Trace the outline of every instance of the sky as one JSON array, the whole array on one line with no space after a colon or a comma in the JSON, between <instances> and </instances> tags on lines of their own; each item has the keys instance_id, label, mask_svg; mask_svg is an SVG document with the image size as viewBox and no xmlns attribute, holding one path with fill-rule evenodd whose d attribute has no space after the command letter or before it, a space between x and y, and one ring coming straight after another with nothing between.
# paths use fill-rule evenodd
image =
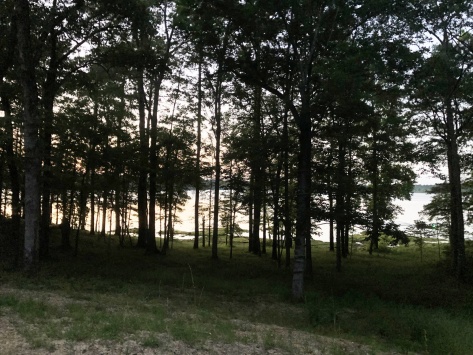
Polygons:
<instances>
[{"instance_id":1,"label":"sky","mask_svg":"<svg viewBox=\"0 0 473 355\"><path fill-rule=\"evenodd\" d=\"M418 166L414 168L414 170L417 174L416 185L433 185L438 183L442 183L443 181L435 176L429 172L423 171L426 169L423 169L422 165L418 165ZM439 170L444 174L446 175L447 173L447 168L442 166Z\"/></svg>"}]
</instances>

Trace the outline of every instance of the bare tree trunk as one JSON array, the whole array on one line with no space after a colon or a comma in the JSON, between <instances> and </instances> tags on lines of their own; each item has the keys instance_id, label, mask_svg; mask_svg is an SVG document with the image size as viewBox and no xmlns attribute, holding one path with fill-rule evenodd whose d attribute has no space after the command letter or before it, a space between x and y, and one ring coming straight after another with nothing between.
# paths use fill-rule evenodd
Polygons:
<instances>
[{"instance_id":1,"label":"bare tree trunk","mask_svg":"<svg viewBox=\"0 0 473 355\"><path fill-rule=\"evenodd\" d=\"M221 112L220 108L221 102L221 79L219 78L216 85L215 114L216 125L215 134L216 139L215 162L215 180L213 222L212 247L212 259L218 259L218 226L219 202L220 177L221 173L220 158L221 130ZM221 76L220 72L217 76Z\"/></svg>"},{"instance_id":2,"label":"bare tree trunk","mask_svg":"<svg viewBox=\"0 0 473 355\"><path fill-rule=\"evenodd\" d=\"M292 224L290 212L289 189L289 145L288 122L288 111L286 108L284 115L283 137L284 143L284 221L285 261L285 265L287 268L290 267L291 259L292 237L291 232L291 226Z\"/></svg>"},{"instance_id":3,"label":"bare tree trunk","mask_svg":"<svg viewBox=\"0 0 473 355\"><path fill-rule=\"evenodd\" d=\"M24 248L24 267L27 272L36 271L38 260L38 245L40 213L40 187L39 180L41 167L39 153L39 133L40 121L38 113L38 96L34 62L31 50L30 8L28 0L17 0L15 8L18 20L18 49L20 61L21 82L23 89L24 127L25 171L25 225Z\"/></svg>"},{"instance_id":4,"label":"bare tree trunk","mask_svg":"<svg viewBox=\"0 0 473 355\"><path fill-rule=\"evenodd\" d=\"M107 199L108 195L106 191L103 192L102 211L102 222L101 231L101 235L105 240L106 232L106 225L107 207Z\"/></svg>"},{"instance_id":5,"label":"bare tree trunk","mask_svg":"<svg viewBox=\"0 0 473 355\"><path fill-rule=\"evenodd\" d=\"M345 219L344 196L345 192L344 188L345 186L344 182L345 176L345 148L343 142L343 138L338 138L338 163L336 176L337 178L336 203L335 209L336 231L336 267L337 271L341 271L341 267L343 251L344 230L345 224Z\"/></svg>"},{"instance_id":6,"label":"bare tree trunk","mask_svg":"<svg viewBox=\"0 0 473 355\"><path fill-rule=\"evenodd\" d=\"M90 232L89 230L90 235L95 235L95 183L95 168L94 163L92 163L91 172L90 185L91 183L90 200L90 206L91 204L90 213Z\"/></svg>"},{"instance_id":7,"label":"bare tree trunk","mask_svg":"<svg viewBox=\"0 0 473 355\"><path fill-rule=\"evenodd\" d=\"M306 264L306 244L310 235L310 206L311 184L311 128L309 112L304 110L300 120L299 131L299 147L298 178L297 207L296 237L295 241L294 260L293 272L292 295L295 300L302 300L304 289L304 275ZM310 265L307 271L311 271Z\"/></svg>"},{"instance_id":8,"label":"bare tree trunk","mask_svg":"<svg viewBox=\"0 0 473 355\"><path fill-rule=\"evenodd\" d=\"M162 78L154 78L154 92L153 111L151 117L150 143L149 158L149 180L150 184L149 189L149 207L148 234L146 244L146 251L149 253L157 253L157 248L155 230L156 209L157 171L157 115L159 96L159 92Z\"/></svg>"},{"instance_id":9,"label":"bare tree trunk","mask_svg":"<svg viewBox=\"0 0 473 355\"><path fill-rule=\"evenodd\" d=\"M20 201L20 178L18 168L16 162L14 148L14 141L13 126L10 101L2 92L1 100L5 117L5 142L6 160L9 172L11 191L11 207L12 225L11 236L13 243L13 254L14 252L13 264L18 267L20 254L20 212L21 208Z\"/></svg>"},{"instance_id":10,"label":"bare tree trunk","mask_svg":"<svg viewBox=\"0 0 473 355\"><path fill-rule=\"evenodd\" d=\"M198 81L198 86L197 129L197 139L196 143L197 147L196 155L195 176L195 194L194 217L194 231L195 235L194 240L194 244L193 248L198 250L199 244L199 204L200 196L201 180L200 171L202 138L201 137L202 113L202 64L203 58L202 51L199 46ZM205 247L205 240L204 245Z\"/></svg>"},{"instance_id":11,"label":"bare tree trunk","mask_svg":"<svg viewBox=\"0 0 473 355\"><path fill-rule=\"evenodd\" d=\"M451 207L450 205L451 222L450 225L451 230L450 237L450 241L452 252L452 259L453 269L458 279L462 279L466 271L466 260L464 234L464 226L462 201L461 170L453 113L452 102L446 99L447 127L447 154L449 177Z\"/></svg>"},{"instance_id":12,"label":"bare tree trunk","mask_svg":"<svg viewBox=\"0 0 473 355\"><path fill-rule=\"evenodd\" d=\"M142 248L146 247L146 240L148 227L147 214L147 176L148 136L146 132L145 121L145 98L144 85L143 72L141 69L138 74L138 81L137 85L138 93L139 128L140 151L139 155L140 162L138 184L138 238L136 246Z\"/></svg>"},{"instance_id":13,"label":"bare tree trunk","mask_svg":"<svg viewBox=\"0 0 473 355\"><path fill-rule=\"evenodd\" d=\"M253 166L252 172L253 178L252 182L253 194L253 219L252 232L253 246L252 251L254 254L261 255L260 234L261 214L263 199L264 172L263 168L264 164L263 150L261 132L261 110L262 88L257 86L254 90L254 97L255 95L254 104L253 133L256 146L252 164Z\"/></svg>"},{"instance_id":14,"label":"bare tree trunk","mask_svg":"<svg viewBox=\"0 0 473 355\"><path fill-rule=\"evenodd\" d=\"M273 191L273 224L272 231L273 235L272 246L272 260L280 260L279 245L279 204L280 194L281 172L283 163L283 159L279 158L276 174L274 178Z\"/></svg>"}]
</instances>

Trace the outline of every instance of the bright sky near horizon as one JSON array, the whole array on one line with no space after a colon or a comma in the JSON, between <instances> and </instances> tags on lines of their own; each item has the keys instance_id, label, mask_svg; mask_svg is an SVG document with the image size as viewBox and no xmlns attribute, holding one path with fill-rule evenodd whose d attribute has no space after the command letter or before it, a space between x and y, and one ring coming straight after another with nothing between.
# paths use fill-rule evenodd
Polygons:
<instances>
[{"instance_id":1,"label":"bright sky near horizon","mask_svg":"<svg viewBox=\"0 0 473 355\"><path fill-rule=\"evenodd\" d=\"M416 185L433 185L438 183L442 183L443 181L429 172L425 171L423 171L422 166L418 166L413 170L416 172L417 176L416 181ZM446 175L447 173L446 167L439 169L442 173Z\"/></svg>"}]
</instances>

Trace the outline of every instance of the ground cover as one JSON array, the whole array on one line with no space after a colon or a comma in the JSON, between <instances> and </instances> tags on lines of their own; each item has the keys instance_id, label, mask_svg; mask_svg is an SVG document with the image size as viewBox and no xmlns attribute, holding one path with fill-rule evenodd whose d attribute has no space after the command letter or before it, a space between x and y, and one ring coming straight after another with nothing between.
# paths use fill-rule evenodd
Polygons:
<instances>
[{"instance_id":1,"label":"ground cover","mask_svg":"<svg viewBox=\"0 0 473 355\"><path fill-rule=\"evenodd\" d=\"M78 256L60 249L58 237L53 235L52 256L32 278L13 271L0 270L0 345L0 354L82 353L99 354L283 354L392 353L467 354L473 352L473 287L468 283L459 283L449 276L444 253L439 258L437 245L424 245L422 262L418 246L389 248L385 245L376 253L370 256L363 245L354 244L351 256L344 260L342 273L336 273L334 256L325 243L315 242L313 248L314 275L307 278L307 295L304 303L293 304L290 299L291 269L279 268L269 255L259 257L248 253L244 238L236 240L233 259L229 259L229 249L222 238L219 261L210 259L210 248L193 249L191 241L174 241L174 247L165 255L145 255L141 249L119 248L113 238L104 239L83 235L80 240Z\"/></svg>"}]
</instances>

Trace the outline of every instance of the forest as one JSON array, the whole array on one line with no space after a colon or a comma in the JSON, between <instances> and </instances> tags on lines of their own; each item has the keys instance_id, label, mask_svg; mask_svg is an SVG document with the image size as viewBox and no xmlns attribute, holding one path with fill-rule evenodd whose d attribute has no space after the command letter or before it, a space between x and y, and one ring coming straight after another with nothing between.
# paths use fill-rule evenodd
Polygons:
<instances>
[{"instance_id":1,"label":"forest","mask_svg":"<svg viewBox=\"0 0 473 355\"><path fill-rule=\"evenodd\" d=\"M12 325L32 322L42 330L17 326L33 348L66 351L56 340L121 339L135 328L143 346L160 347L171 342L149 335L165 331L191 345L208 338L228 344L243 341L258 343L259 349L235 348L207 349L197 353L260 353L260 349L283 349L281 353L312 353L301 343L308 326L320 333L405 352L469 354L473 346L472 306L473 248L465 230L472 223L473 45L473 3L466 1L349 0L205 1L183 0L4 0L0 4L0 278L7 286L0 286L0 335L13 340ZM428 189L434 198L423 210L428 222L419 221L406 231L394 222L399 209L394 202L412 197L419 167L443 182ZM192 241L175 239L179 212L191 197L194 207ZM329 345L328 353L373 353L377 351L342 341ZM300 343L285 344L273 325L295 328ZM329 244L314 241L318 222L329 224ZM239 326L233 321L234 315L260 323ZM29 353L23 348L7 349L3 343L0 353ZM104 307L113 304L126 310L123 317ZM14 313L23 320L7 324L4 317ZM62 291L61 296L45 294L44 289ZM187 349L168 349L170 353L192 353ZM54 299L53 306L35 298ZM48 314L59 320L45 324ZM79 312L79 302L89 305ZM280 313L267 311L279 307Z\"/></svg>"},{"instance_id":2,"label":"forest","mask_svg":"<svg viewBox=\"0 0 473 355\"><path fill-rule=\"evenodd\" d=\"M430 189L434 197L425 212L430 221L435 220L448 242L444 247L442 269L457 283L468 286L473 278L473 261L465 229L471 222L472 195L473 73L473 4L467 1L308 0L246 1L138 0L122 1L100 0L2 0L0 6L0 255L3 269L32 276L48 268L59 252L78 258L91 240L114 240L124 255L139 253L146 263L169 258L184 242L174 241L176 217L191 195L194 200L194 229L191 250L219 265L245 249L245 257L270 259L282 274L293 301L306 301L311 280L317 273L317 259L314 255L316 223L329 223L330 241L326 246L333 268L339 274L347 271L353 252L353 228L362 229L357 242L364 245L366 257L372 257L388 247L405 245L429 226L417 224L417 232L403 230L394 221L399 209L394 202L412 197L418 166L444 182ZM237 223L236 214L245 215L245 224Z\"/></svg>"}]
</instances>

